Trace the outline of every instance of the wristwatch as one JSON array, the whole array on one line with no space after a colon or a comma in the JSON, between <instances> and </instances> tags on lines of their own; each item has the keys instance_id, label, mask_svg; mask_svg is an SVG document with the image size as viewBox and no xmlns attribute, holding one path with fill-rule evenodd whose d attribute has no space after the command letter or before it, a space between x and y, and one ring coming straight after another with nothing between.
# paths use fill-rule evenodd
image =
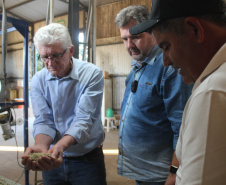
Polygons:
<instances>
[{"instance_id":1,"label":"wristwatch","mask_svg":"<svg viewBox=\"0 0 226 185\"><path fill-rule=\"evenodd\" d=\"M170 171L169 169L170 173L175 174L176 174L176 173L178 169L179 168L173 165L170 166Z\"/></svg>"}]
</instances>

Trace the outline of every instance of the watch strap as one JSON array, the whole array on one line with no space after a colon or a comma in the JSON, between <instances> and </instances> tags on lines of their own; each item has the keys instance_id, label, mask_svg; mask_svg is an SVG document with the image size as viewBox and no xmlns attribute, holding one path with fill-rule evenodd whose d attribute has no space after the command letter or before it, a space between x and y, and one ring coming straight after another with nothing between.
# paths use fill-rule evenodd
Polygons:
<instances>
[{"instance_id":1,"label":"watch strap","mask_svg":"<svg viewBox=\"0 0 226 185\"><path fill-rule=\"evenodd\" d=\"M178 169L179 168L173 165L170 166L170 171L169 169L170 173L175 174L176 174L176 173Z\"/></svg>"}]
</instances>

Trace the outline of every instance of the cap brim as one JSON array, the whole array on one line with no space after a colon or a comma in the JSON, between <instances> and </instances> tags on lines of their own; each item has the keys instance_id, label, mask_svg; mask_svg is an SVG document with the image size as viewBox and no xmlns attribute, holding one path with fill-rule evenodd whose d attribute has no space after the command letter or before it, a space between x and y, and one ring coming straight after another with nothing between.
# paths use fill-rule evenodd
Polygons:
<instances>
[{"instance_id":1,"label":"cap brim","mask_svg":"<svg viewBox=\"0 0 226 185\"><path fill-rule=\"evenodd\" d=\"M136 35L146 31L153 27L155 24L159 22L159 20L155 19L157 20L153 19L148 19L150 20L147 20L130 28L129 31L131 35Z\"/></svg>"}]
</instances>

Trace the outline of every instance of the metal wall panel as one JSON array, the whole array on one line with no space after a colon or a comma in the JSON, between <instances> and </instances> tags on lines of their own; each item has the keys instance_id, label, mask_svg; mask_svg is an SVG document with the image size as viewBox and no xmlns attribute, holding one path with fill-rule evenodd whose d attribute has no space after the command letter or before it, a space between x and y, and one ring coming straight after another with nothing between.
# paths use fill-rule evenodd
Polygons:
<instances>
[{"instance_id":1,"label":"metal wall panel","mask_svg":"<svg viewBox=\"0 0 226 185\"><path fill-rule=\"evenodd\" d=\"M131 69L131 65L132 57L129 55L124 46L124 44L117 44L113 45L109 45L99 46L96 48L97 53L96 54L96 65L100 67L103 71L107 71L109 74L128 75Z\"/></svg>"},{"instance_id":2,"label":"metal wall panel","mask_svg":"<svg viewBox=\"0 0 226 185\"><path fill-rule=\"evenodd\" d=\"M126 77L112 77L113 81L113 98L112 102L113 104L112 106L114 111L119 114L120 113L121 105L121 104L123 100L125 88L125 83Z\"/></svg>"},{"instance_id":3,"label":"metal wall panel","mask_svg":"<svg viewBox=\"0 0 226 185\"><path fill-rule=\"evenodd\" d=\"M121 104L123 99L125 88L125 80L131 69L131 64L132 58L125 49L124 44L116 44L114 45L110 45L98 46L96 49L97 53L96 55L97 59L96 61L96 65L100 67L103 71L107 71L112 79L113 83L112 93L113 99L112 101L113 109L116 113L120 113Z\"/></svg>"}]
</instances>

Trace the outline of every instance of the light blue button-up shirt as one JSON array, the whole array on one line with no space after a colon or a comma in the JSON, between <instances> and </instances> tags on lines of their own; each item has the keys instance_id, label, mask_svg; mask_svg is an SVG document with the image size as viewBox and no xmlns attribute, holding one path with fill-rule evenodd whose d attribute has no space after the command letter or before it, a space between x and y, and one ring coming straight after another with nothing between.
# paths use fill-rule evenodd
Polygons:
<instances>
[{"instance_id":1,"label":"light blue button-up shirt","mask_svg":"<svg viewBox=\"0 0 226 185\"><path fill-rule=\"evenodd\" d=\"M165 68L162 63L162 53L156 44L151 53L142 63L141 68L134 60L131 65L135 65L126 79L126 88L123 101L121 108L121 119L119 129L119 145L118 168L118 174L137 180L155 182L164 182L169 174L169 169L178 138L184 107L191 93L192 85L189 86L184 83L180 74L171 67ZM136 92L131 92L131 83L135 80L139 81Z\"/></svg>"},{"instance_id":2,"label":"light blue button-up shirt","mask_svg":"<svg viewBox=\"0 0 226 185\"><path fill-rule=\"evenodd\" d=\"M32 106L35 118L33 129L33 134L34 138L38 134L44 134L49 136L54 140L53 144L55 143L65 135L70 135L76 139L77 144L70 146L63 154L64 157L75 156L80 156L90 151L103 143L104 139L104 132L101 120L101 110L104 81L102 72L96 65L73 58L73 69L69 75L60 79L51 75L51 73L45 68L43 69L34 76L31 83L31 90L30 97L31 95Z\"/></svg>"}]
</instances>

